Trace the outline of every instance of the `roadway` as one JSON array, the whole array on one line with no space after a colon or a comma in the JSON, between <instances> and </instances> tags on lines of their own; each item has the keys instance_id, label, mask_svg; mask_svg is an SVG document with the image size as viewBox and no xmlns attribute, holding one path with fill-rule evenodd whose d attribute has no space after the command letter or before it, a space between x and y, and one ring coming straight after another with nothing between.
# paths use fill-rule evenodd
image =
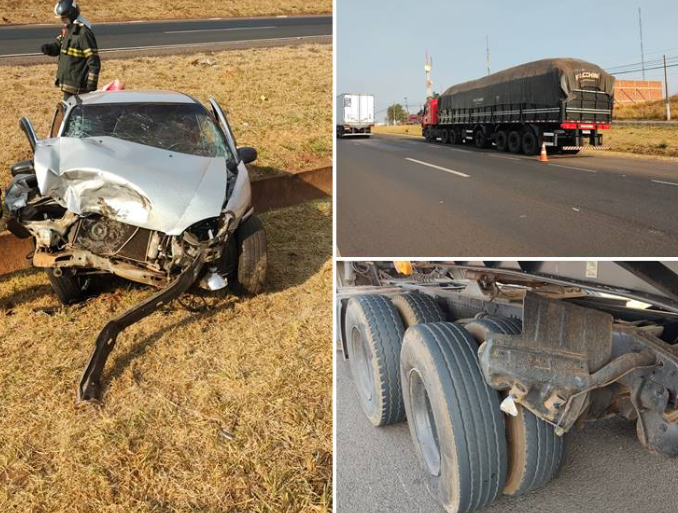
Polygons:
<instances>
[{"instance_id":1,"label":"roadway","mask_svg":"<svg viewBox=\"0 0 678 513\"><path fill-rule=\"evenodd\" d=\"M209 44L231 42L282 41L293 39L332 35L332 17L328 15L315 16L218 19L112 23L93 24L98 44L102 52L156 48L202 46ZM55 21L55 25L23 25L0 27L0 57L19 57L40 55L40 46L54 38L60 30L60 25Z\"/></svg>"},{"instance_id":2,"label":"roadway","mask_svg":"<svg viewBox=\"0 0 678 513\"><path fill-rule=\"evenodd\" d=\"M592 513L606 511L618 513L646 512L661 513L675 513L675 483L678 478L678 460L649 454L637 440L634 424L620 418L611 418L574 429L568 435L566 460L559 476L545 487L519 498L502 497L480 512L485 513L528 513L537 512L560 513ZM335 430L336 434L335 466L336 470L335 497L336 513L445 513L426 489L423 473L416 458L406 423L374 429L362 412L351 379L348 364L337 351L335 380L336 400Z\"/></svg>"},{"instance_id":3,"label":"roadway","mask_svg":"<svg viewBox=\"0 0 678 513\"><path fill-rule=\"evenodd\" d=\"M338 252L343 257L529 257L558 256L597 257L612 256L675 257L678 253L678 217L675 213L678 199L678 164L674 161L603 156L590 151L574 156L552 156L549 163L541 163L535 158L461 146L426 143L422 138L381 135L374 135L370 138L346 138L338 140L336 149L337 173L336 227Z\"/></svg>"}]
</instances>

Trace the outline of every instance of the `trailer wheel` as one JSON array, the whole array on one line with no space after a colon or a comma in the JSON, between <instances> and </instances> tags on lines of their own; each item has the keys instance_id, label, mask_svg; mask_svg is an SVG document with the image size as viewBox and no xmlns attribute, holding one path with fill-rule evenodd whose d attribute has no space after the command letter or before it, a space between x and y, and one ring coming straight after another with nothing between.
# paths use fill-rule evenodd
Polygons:
<instances>
[{"instance_id":1,"label":"trailer wheel","mask_svg":"<svg viewBox=\"0 0 678 513\"><path fill-rule=\"evenodd\" d=\"M508 148L511 153L516 154L521 153L522 149L522 137L519 131L511 131L508 136Z\"/></svg>"},{"instance_id":2,"label":"trailer wheel","mask_svg":"<svg viewBox=\"0 0 678 513\"><path fill-rule=\"evenodd\" d=\"M449 143L452 145L456 145L461 144L461 140L459 134L459 132L453 128L452 127L449 131Z\"/></svg>"},{"instance_id":3,"label":"trailer wheel","mask_svg":"<svg viewBox=\"0 0 678 513\"><path fill-rule=\"evenodd\" d=\"M399 368L400 352L404 330L402 322L394 305L386 297L378 295L365 295L351 298L347 306L345 331L351 372L363 411L374 426L382 426L399 422L405 420L405 414Z\"/></svg>"},{"instance_id":4,"label":"trailer wheel","mask_svg":"<svg viewBox=\"0 0 678 513\"><path fill-rule=\"evenodd\" d=\"M440 134L441 142L444 144L449 144L450 142L450 133L451 132L446 129L442 129L441 131L440 129Z\"/></svg>"},{"instance_id":5,"label":"trailer wheel","mask_svg":"<svg viewBox=\"0 0 678 513\"><path fill-rule=\"evenodd\" d=\"M544 486L556 476L562 464L565 448L565 437L556 435L553 426L543 421L522 406L517 405L518 416L506 415L505 420L508 445L508 475L502 493L513 496L519 496ZM522 324L520 320L512 318L489 316L468 323L464 326L480 344L492 333L515 335L522 331Z\"/></svg>"},{"instance_id":6,"label":"trailer wheel","mask_svg":"<svg viewBox=\"0 0 678 513\"><path fill-rule=\"evenodd\" d=\"M474 138L475 146L480 149L484 149L489 147L489 140L486 135L485 131L478 127L474 134Z\"/></svg>"},{"instance_id":7,"label":"trailer wheel","mask_svg":"<svg viewBox=\"0 0 678 513\"><path fill-rule=\"evenodd\" d=\"M496 143L496 150L500 152L504 152L508 150L508 134L505 130L501 130L496 133L495 139Z\"/></svg>"},{"instance_id":8,"label":"trailer wheel","mask_svg":"<svg viewBox=\"0 0 678 513\"><path fill-rule=\"evenodd\" d=\"M407 294L402 294L392 297L391 300L398 312L403 323L405 329L418 324L434 322L442 322L446 320L444 314L435 300L431 296L415 293L409 293Z\"/></svg>"},{"instance_id":9,"label":"trailer wheel","mask_svg":"<svg viewBox=\"0 0 678 513\"><path fill-rule=\"evenodd\" d=\"M537 138L533 131L528 129L523 133L522 140L522 149L524 154L532 156L533 155L537 155L539 152L539 147L538 143Z\"/></svg>"},{"instance_id":10,"label":"trailer wheel","mask_svg":"<svg viewBox=\"0 0 678 513\"><path fill-rule=\"evenodd\" d=\"M404 398L410 431L417 455L427 475L427 485L431 492L448 512L459 513L474 511L488 505L500 495L506 478L507 452L503 420L497 393L486 384L479 367L475 340L464 329L452 323L418 324L408 329L405 335L401 355L401 377L404 389Z\"/></svg>"}]
</instances>

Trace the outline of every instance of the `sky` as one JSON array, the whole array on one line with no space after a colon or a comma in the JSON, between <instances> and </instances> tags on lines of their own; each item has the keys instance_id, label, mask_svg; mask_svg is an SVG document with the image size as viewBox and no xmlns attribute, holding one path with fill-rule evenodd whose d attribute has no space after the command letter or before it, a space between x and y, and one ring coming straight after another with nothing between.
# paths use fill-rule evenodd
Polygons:
<instances>
[{"instance_id":1,"label":"sky","mask_svg":"<svg viewBox=\"0 0 678 513\"><path fill-rule=\"evenodd\" d=\"M396 102L404 105L407 96L410 112L416 112L426 97L424 65L426 50L433 58L432 76L434 92L441 92L455 84L487 75L486 35L489 39L491 72L543 58L572 57L587 60L607 69L621 65L641 62L638 9L642 10L645 62L661 59L663 54L678 59L678 2L674 0L569 0L565 2L548 1L460 0L336 0L336 93L356 93L375 94L377 120L383 120L387 106ZM678 66L668 69L669 91L678 94ZM663 80L663 70L646 71L647 80ZM619 79L643 79L640 72L618 75Z\"/></svg>"}]
</instances>

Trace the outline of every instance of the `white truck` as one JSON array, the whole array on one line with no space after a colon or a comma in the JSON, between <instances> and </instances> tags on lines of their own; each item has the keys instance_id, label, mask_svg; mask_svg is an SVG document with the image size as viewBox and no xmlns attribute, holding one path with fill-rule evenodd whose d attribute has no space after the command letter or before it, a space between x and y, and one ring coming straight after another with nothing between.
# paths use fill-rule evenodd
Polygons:
<instances>
[{"instance_id":1,"label":"white truck","mask_svg":"<svg viewBox=\"0 0 678 513\"><path fill-rule=\"evenodd\" d=\"M337 135L340 138L346 135L358 135L370 137L371 127L374 126L374 95L344 93L338 96L336 105L337 111L336 115Z\"/></svg>"}]
</instances>

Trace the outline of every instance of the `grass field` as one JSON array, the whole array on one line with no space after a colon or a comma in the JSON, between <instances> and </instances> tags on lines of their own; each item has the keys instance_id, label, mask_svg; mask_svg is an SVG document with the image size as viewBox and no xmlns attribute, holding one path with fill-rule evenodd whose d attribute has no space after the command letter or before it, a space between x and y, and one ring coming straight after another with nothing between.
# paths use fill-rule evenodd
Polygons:
<instances>
[{"instance_id":1,"label":"grass field","mask_svg":"<svg viewBox=\"0 0 678 513\"><path fill-rule=\"evenodd\" d=\"M647 102L631 105L625 105L619 104L614 106L614 118L620 120L666 120L666 114L665 99L657 101ZM678 118L678 95L675 95L670 98L671 110L674 118Z\"/></svg>"},{"instance_id":2,"label":"grass field","mask_svg":"<svg viewBox=\"0 0 678 513\"><path fill-rule=\"evenodd\" d=\"M83 304L60 308L43 273L35 270L0 277L0 511L35 512L73 511L146 512L226 511L233 512L331 512L332 412L331 395L331 250L332 224L331 201L325 200L262 215L269 240L269 279L264 294L248 299L225 298L202 314L191 313L174 304L135 325L121 336L104 372L104 395L101 404L74 404L76 385L97 333L108 319L151 294L150 288L117 281Z\"/></svg>"},{"instance_id":3,"label":"grass field","mask_svg":"<svg viewBox=\"0 0 678 513\"><path fill-rule=\"evenodd\" d=\"M225 109L239 145L252 145L259 150L258 169L254 167L254 175L259 176L277 172L300 170L330 164L332 151L332 45L302 45L304 46L227 51L210 54L163 57L145 57L121 60L104 60L100 86L116 78L122 79L128 89L171 89L185 92L203 101L215 97ZM19 160L30 157L30 148L18 125L20 116L29 116L41 138L46 136L60 93L53 85L56 64L2 67L0 78L0 140L0 186L4 190L10 178L9 166Z\"/></svg>"},{"instance_id":4,"label":"grass field","mask_svg":"<svg viewBox=\"0 0 678 513\"><path fill-rule=\"evenodd\" d=\"M615 153L665 157L678 157L678 127L645 127L623 126L613 124L612 128L604 132L605 144ZM402 125L398 126L375 126L372 132L402 135L409 135L421 137L421 128L417 125ZM600 152L602 156L606 152Z\"/></svg>"},{"instance_id":5,"label":"grass field","mask_svg":"<svg viewBox=\"0 0 678 513\"><path fill-rule=\"evenodd\" d=\"M260 0L184 0L180 3L164 0L147 0L140 2L129 0L84 0L80 3L82 12L93 22L169 19L182 18L241 17L283 15L296 15L326 13L332 13L332 0L273 0L264 2ZM2 8L0 14L0 24L55 23L52 1L38 0L2 0Z\"/></svg>"}]
</instances>

